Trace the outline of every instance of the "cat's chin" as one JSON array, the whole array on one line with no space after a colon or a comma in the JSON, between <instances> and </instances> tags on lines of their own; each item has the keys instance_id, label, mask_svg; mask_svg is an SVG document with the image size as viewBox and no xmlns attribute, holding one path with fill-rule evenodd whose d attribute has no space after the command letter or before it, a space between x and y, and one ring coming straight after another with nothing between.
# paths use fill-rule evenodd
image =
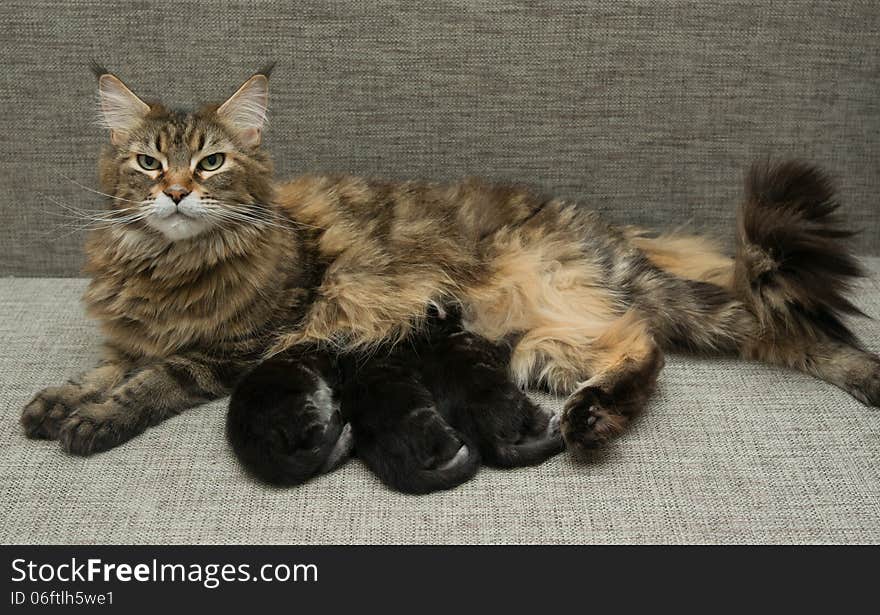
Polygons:
<instances>
[{"instance_id":1,"label":"cat's chin","mask_svg":"<svg viewBox=\"0 0 880 615\"><path fill-rule=\"evenodd\" d=\"M193 238L204 233L211 228L211 224L205 220L196 219L180 214L173 214L166 217L150 216L146 221L148 225L161 233L168 240L174 242Z\"/></svg>"}]
</instances>

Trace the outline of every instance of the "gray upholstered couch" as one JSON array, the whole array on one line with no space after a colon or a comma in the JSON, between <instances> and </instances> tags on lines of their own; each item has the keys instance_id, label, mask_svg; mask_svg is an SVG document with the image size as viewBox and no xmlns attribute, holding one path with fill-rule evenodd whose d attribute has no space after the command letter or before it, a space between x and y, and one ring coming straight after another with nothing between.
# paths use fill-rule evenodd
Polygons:
<instances>
[{"instance_id":1,"label":"gray upholstered couch","mask_svg":"<svg viewBox=\"0 0 880 615\"><path fill-rule=\"evenodd\" d=\"M880 215L880 6L873 0L837 2L530 2L472 1L400 2L100 2L88 0L38 3L8 0L0 4L0 272L0 442L0 542L879 542L880 533L880 415L826 384L784 370L737 362L671 357L654 403L629 433L586 462L563 455L536 469L485 472L458 490L424 497L405 497L384 488L356 461L299 489L272 490L253 483L239 470L223 440L223 402L186 413L116 450L88 459L65 456L55 443L25 441L17 424L20 408L35 390L90 365L99 343L79 304L82 235L57 203L94 207L96 197L67 179L95 186L94 158L104 136L93 122L94 84L85 66L91 57L108 65L144 95L184 103L224 96L265 60L276 59L269 140L280 176L310 169L445 178L471 174L536 182L625 221L669 227L687 224L729 236L743 171L755 157L798 156L819 161L838 177L848 217L862 232L855 244L876 276L880 269ZM870 315L880 316L880 292L874 277L862 286L857 302ZM880 324L867 320L856 323L868 346L880 352Z\"/></svg>"}]
</instances>

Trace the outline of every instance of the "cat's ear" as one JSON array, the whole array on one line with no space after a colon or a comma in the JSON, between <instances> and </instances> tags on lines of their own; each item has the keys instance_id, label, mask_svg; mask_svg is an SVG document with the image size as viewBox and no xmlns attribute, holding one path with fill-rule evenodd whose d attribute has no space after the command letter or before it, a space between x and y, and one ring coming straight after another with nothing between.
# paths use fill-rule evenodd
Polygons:
<instances>
[{"instance_id":1,"label":"cat's ear","mask_svg":"<svg viewBox=\"0 0 880 615\"><path fill-rule=\"evenodd\" d=\"M143 120L150 111L150 107L138 97L117 77L109 73L105 73L98 76L98 86L100 101L100 107L103 123L111 132L111 143L118 145L124 143L128 136Z\"/></svg>"},{"instance_id":2,"label":"cat's ear","mask_svg":"<svg viewBox=\"0 0 880 615\"><path fill-rule=\"evenodd\" d=\"M267 120L268 90L268 76L265 71L251 77L225 102L217 110L217 115L227 122L236 132L240 140L247 146L254 147L260 145L263 128Z\"/></svg>"}]
</instances>

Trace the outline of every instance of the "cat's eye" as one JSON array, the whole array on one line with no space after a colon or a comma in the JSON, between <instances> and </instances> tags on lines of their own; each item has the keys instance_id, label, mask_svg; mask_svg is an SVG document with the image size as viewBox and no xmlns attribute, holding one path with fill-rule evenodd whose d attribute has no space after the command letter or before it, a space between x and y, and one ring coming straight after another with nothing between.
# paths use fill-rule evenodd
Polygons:
<instances>
[{"instance_id":1,"label":"cat's eye","mask_svg":"<svg viewBox=\"0 0 880 615\"><path fill-rule=\"evenodd\" d=\"M213 171L219 168L225 160L225 155L222 153L214 153L201 159L198 164L199 169L206 171Z\"/></svg>"},{"instance_id":2,"label":"cat's eye","mask_svg":"<svg viewBox=\"0 0 880 615\"><path fill-rule=\"evenodd\" d=\"M161 166L161 162L157 159L151 156L144 154L138 154L137 157L137 161L141 168L150 171L159 169Z\"/></svg>"}]
</instances>

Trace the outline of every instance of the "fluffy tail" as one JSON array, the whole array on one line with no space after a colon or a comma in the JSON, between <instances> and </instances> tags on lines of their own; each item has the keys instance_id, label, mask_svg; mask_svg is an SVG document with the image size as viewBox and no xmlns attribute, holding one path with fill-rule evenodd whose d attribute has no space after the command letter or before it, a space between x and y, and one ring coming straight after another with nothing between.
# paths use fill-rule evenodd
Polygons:
<instances>
[{"instance_id":1,"label":"fluffy tail","mask_svg":"<svg viewBox=\"0 0 880 615\"><path fill-rule=\"evenodd\" d=\"M864 274L849 248L851 232L840 227L833 187L828 177L817 168L801 162L792 161L776 164L765 163L753 166L747 180L747 197L739 213L734 283L736 294L757 318L763 339L830 339L852 345L856 344L855 337L843 321L843 315L862 313L846 296L854 280Z\"/></svg>"}]
</instances>

